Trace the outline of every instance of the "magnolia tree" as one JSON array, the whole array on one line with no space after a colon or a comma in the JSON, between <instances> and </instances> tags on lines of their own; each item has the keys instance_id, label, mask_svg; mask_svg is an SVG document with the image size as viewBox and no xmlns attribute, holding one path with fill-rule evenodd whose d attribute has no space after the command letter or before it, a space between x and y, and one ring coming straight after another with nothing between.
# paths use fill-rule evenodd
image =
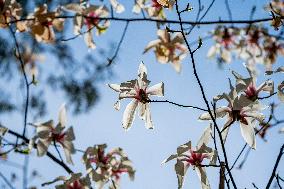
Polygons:
<instances>
[{"instance_id":1,"label":"magnolia tree","mask_svg":"<svg viewBox=\"0 0 284 189\"><path fill-rule=\"evenodd\" d=\"M131 181L143 170L135 168L136 162L118 145L108 147L105 143L88 143L75 137L87 127L71 126L66 117L73 109L73 115L89 112L98 98L97 83L109 83L100 88L107 88L102 96L112 96L117 99L114 105L115 110L123 109L122 118L112 117L113 108L97 108L103 111L106 119L112 119L126 131L124 138L132 131L138 138L139 134L130 129L135 125L134 119L138 116L143 120L150 134L157 127L161 127L159 118L167 121L179 118L151 114L150 108L158 104L171 108L177 108L189 115L198 115L188 123L189 132L194 133L196 129L191 127L201 121L202 132L198 140L188 137L187 133L181 131L178 135L188 139L176 147L176 151L171 148L156 149L152 157L162 153L164 157L159 164L170 168L177 176L176 188L243 188L242 178L236 176L236 170L241 171L249 155L257 154L254 169L268 171L268 177L262 182L250 180L251 174L241 173L249 182L248 188L282 188L284 180L283 163L281 168L281 160L284 153L284 144L272 143L264 156L258 152L258 146L269 145L268 140L272 136L283 142L283 122L284 83L283 79L284 67L281 63L284 52L283 24L284 12L284 1L276 0L252 4L242 9L249 10L245 16L234 10L242 7L243 0L236 6L234 1L214 2L216 1L148 0L119 1L115 0L75 1L32 1L0 0L1 53L1 123L0 128L1 188L55 188L59 189L124 188L120 183L122 175L128 175ZM140 37L134 33L141 30L148 40L140 53L145 57L155 55L155 63L146 62L144 58L137 58L137 62L133 63L138 69L137 77L133 79L133 73L124 74L125 81L116 78L116 82L109 82L113 65L126 69L125 63L129 57L118 57L123 49L128 49L130 53L139 49L124 42L128 37L133 41ZM168 81L159 78L167 67L169 63L173 67L172 76L165 77L169 80L173 77L191 77L191 83L180 84L185 92L188 85L194 85L199 94L194 96L197 101L192 103L180 103L180 98L169 101L167 95L172 89L166 85ZM220 82L213 78L216 90L224 83L228 83L224 91L220 91L209 97L208 84L204 81L199 66L208 59L217 63L220 73L229 69L229 74ZM63 92L65 99L58 111L53 108L46 109L48 103L56 100L55 89ZM116 36L118 27L122 31L121 36L111 38L116 44L105 45L104 33L110 32ZM199 181L199 185L183 186L194 170L198 176L189 178L189 184L195 179ZM40 172L36 169L38 162L44 162L46 171ZM82 41L88 51L83 56L78 45ZM239 134L243 139L233 144L228 141ZM149 69L149 65L161 63L159 70ZM47 169L60 168L66 172L53 171L51 176ZM155 184L156 177L151 179L152 188L161 188ZM59 112L55 122L47 113L55 114ZM152 77L160 80L156 84L149 84ZM22 116L23 122L12 120L18 115ZM167 138L168 143L176 143L177 138ZM139 144L136 153L143 148L143 144ZM150 34L149 28L156 33L156 37ZM209 72L216 64L210 63ZM21 166L19 162L23 157L25 161ZM95 131L91 136L96 139L97 135ZM136 30L129 31L132 24ZM172 181L168 178L162 181L167 185L167 180ZM147 29L143 28L146 24L151 24ZM231 127L239 127L239 132ZM164 123L165 130L170 127ZM180 130L177 123L175 129ZM113 24L116 30L111 30ZM104 121L103 127L108 127ZM147 150L144 154L151 154ZM270 159L266 161L262 156ZM217 8L221 4L223 8ZM255 172L256 176L261 173ZM46 87L51 86L51 90Z\"/></svg>"}]
</instances>

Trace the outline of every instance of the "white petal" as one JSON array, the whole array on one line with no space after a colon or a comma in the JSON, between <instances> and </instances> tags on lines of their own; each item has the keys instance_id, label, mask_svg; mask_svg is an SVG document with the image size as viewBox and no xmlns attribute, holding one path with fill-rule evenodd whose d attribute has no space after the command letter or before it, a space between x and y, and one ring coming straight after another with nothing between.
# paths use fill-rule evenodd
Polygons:
<instances>
[{"instance_id":1,"label":"white petal","mask_svg":"<svg viewBox=\"0 0 284 189\"><path fill-rule=\"evenodd\" d=\"M116 84L107 84L111 89L117 92L121 92L120 87L120 85Z\"/></svg>"},{"instance_id":2,"label":"white petal","mask_svg":"<svg viewBox=\"0 0 284 189\"><path fill-rule=\"evenodd\" d=\"M229 130L233 123L232 124L232 119L228 119L227 121L221 130L222 131L221 135L222 133L222 137L224 144L226 141L226 140Z\"/></svg>"},{"instance_id":3,"label":"white petal","mask_svg":"<svg viewBox=\"0 0 284 189\"><path fill-rule=\"evenodd\" d=\"M213 58L216 54L217 51L216 46L212 46L209 50L207 54L208 59L209 58Z\"/></svg>"},{"instance_id":4,"label":"white petal","mask_svg":"<svg viewBox=\"0 0 284 189\"><path fill-rule=\"evenodd\" d=\"M136 110L138 103L139 102L135 99L133 99L127 106L124 112L123 117L122 124L124 129L127 130L131 128L129 127L131 127L134 120Z\"/></svg>"},{"instance_id":5,"label":"white petal","mask_svg":"<svg viewBox=\"0 0 284 189\"><path fill-rule=\"evenodd\" d=\"M248 119L246 119L248 123L248 125L246 125L242 123L240 123L241 131L241 133L243 137L246 142L251 148L256 149L256 142L254 129L252 125L251 124Z\"/></svg>"},{"instance_id":6,"label":"white petal","mask_svg":"<svg viewBox=\"0 0 284 189\"><path fill-rule=\"evenodd\" d=\"M221 55L222 59L227 63L230 63L231 61L231 56L230 51L229 51L225 49L221 52L223 53Z\"/></svg>"},{"instance_id":7,"label":"white petal","mask_svg":"<svg viewBox=\"0 0 284 189\"><path fill-rule=\"evenodd\" d=\"M201 183L202 187L202 189L210 189L210 187L208 179L204 168L202 167L196 167L195 169Z\"/></svg>"},{"instance_id":8,"label":"white petal","mask_svg":"<svg viewBox=\"0 0 284 189\"><path fill-rule=\"evenodd\" d=\"M143 53L145 53L150 50L150 49L154 47L160 43L161 43L161 40L159 39L155 39L157 40L150 41L146 47L145 48Z\"/></svg>"},{"instance_id":9,"label":"white petal","mask_svg":"<svg viewBox=\"0 0 284 189\"><path fill-rule=\"evenodd\" d=\"M116 13L120 13L124 12L125 9L123 5L117 2L117 0L110 0L110 2L114 9Z\"/></svg>"},{"instance_id":10,"label":"white petal","mask_svg":"<svg viewBox=\"0 0 284 189\"><path fill-rule=\"evenodd\" d=\"M207 145L208 144L211 137L211 129L212 125L210 124L211 125L207 127L200 138L197 144L197 149L199 149L203 144Z\"/></svg>"},{"instance_id":11,"label":"white petal","mask_svg":"<svg viewBox=\"0 0 284 189\"><path fill-rule=\"evenodd\" d=\"M67 118L66 113L67 115L66 111L65 104L62 104L59 111L59 122L63 128L64 127L65 127L67 122Z\"/></svg>"},{"instance_id":12,"label":"white petal","mask_svg":"<svg viewBox=\"0 0 284 189\"><path fill-rule=\"evenodd\" d=\"M148 102L146 105L145 120L145 127L148 129L153 129L154 128L151 116L150 109L150 105Z\"/></svg>"},{"instance_id":13,"label":"white petal","mask_svg":"<svg viewBox=\"0 0 284 189\"><path fill-rule=\"evenodd\" d=\"M165 83L161 82L148 88L146 92L148 93L146 94L157 96L163 97L164 95L164 84Z\"/></svg>"}]
</instances>

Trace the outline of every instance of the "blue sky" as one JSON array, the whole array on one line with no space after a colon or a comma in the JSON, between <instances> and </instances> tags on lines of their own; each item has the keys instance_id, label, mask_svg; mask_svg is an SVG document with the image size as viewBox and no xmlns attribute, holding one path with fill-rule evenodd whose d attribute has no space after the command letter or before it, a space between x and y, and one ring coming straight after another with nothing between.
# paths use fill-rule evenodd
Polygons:
<instances>
[{"instance_id":1,"label":"blue sky","mask_svg":"<svg viewBox=\"0 0 284 189\"><path fill-rule=\"evenodd\" d=\"M162 166L161 161L176 151L176 147L191 140L194 146L198 140L203 130L207 127L209 123L196 120L202 112L197 110L182 108L163 103L151 103L151 112L155 130L145 130L144 123L137 116L131 129L126 133L122 128L121 123L123 111L129 101L125 100L122 104L120 112L113 109L113 105L117 98L117 94L107 87L106 83L117 83L136 78L139 64L142 60L148 68L148 78L153 85L161 81L165 82L165 99L179 103L205 107L191 66L189 56L182 63L182 72L178 75L171 66L159 64L156 60L153 52L142 55L145 46L152 40L156 39L156 29L154 23L139 22L130 24L126 37L119 52L119 58L113 66L115 75L112 79L99 84L101 98L93 110L86 114L74 117L68 110L68 124L74 127L76 138L75 146L79 149L85 149L96 144L107 143L109 148L122 147L129 156L137 172L135 181L131 182L126 176L122 176L121 189L142 189L163 188L168 189L177 188L177 181L174 169L174 161ZM243 170L234 169L232 172L239 188L251 188L254 181L262 189L267 182L280 147L283 142L283 135L279 135L276 127L267 137L267 143L257 137L257 150L251 152ZM229 89L227 78L232 77L231 70L235 70L243 74L247 74L241 61L234 61L220 69L214 60L207 60L206 55L212 41L205 41L201 49L197 51L195 55L198 73L204 86L208 99ZM39 159L33 151L30 160L29 170L37 169L43 177L29 184L38 184L52 180L58 176L67 175L61 168L45 157ZM230 1L234 19L248 19L252 5L257 5L257 10L255 17L266 17L270 15L262 10L262 5L268 1L249 1L241 0L237 2ZM238 124L233 124L226 146L230 164L244 145L244 141L241 136ZM49 115L35 121L45 121L51 119L57 119L58 109L66 100L62 93L54 92L47 88L48 105ZM94 39L100 49L108 46L106 42L113 41L118 42L125 23L119 22L112 22L107 33ZM217 1L204 20L228 19L224 1ZM78 58L87 53L97 53L96 50L88 51L82 38L69 42L76 49L75 53ZM16 129L22 121L22 115L12 114L10 115L2 116L2 123ZM185 179L184 188L201 188L196 173L190 169ZM205 36L215 27L209 26L194 29L196 30L188 37L189 42L194 41L200 36ZM212 188L217 188L219 171L209 167L207 171ZM75 172L85 171L81 159L81 153L77 152L74 157L75 167L72 167ZM116 16L125 17L136 16L131 13L132 1L120 0L126 7L126 12ZM0 168L7 175L16 170L1 163ZM23 156L10 155L11 161L23 163ZM195 19L196 8L184 18L190 20ZM49 69L48 62L54 59L48 58L42 67ZM279 166L280 175L283 174L283 161ZM283 116L284 110L280 108L277 114ZM283 59L278 60L277 67L283 64ZM172 13L169 18L177 18ZM21 99L25 95L20 92ZM276 81L284 80L279 77ZM259 82L266 79L262 77ZM191 4L195 8L197 4ZM29 118L28 122L34 121Z\"/></svg>"}]
</instances>

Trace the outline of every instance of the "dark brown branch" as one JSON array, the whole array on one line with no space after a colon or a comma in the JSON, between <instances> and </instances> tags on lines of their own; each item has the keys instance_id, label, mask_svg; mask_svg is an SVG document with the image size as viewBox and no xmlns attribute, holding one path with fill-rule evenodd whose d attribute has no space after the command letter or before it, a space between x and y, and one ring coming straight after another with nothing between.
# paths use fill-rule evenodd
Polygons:
<instances>
[{"instance_id":1,"label":"dark brown branch","mask_svg":"<svg viewBox=\"0 0 284 189\"><path fill-rule=\"evenodd\" d=\"M182 24L191 25L205 25L224 24L249 24L266 22L271 21L274 19L270 17L269 18L265 18L250 20L221 20L201 21L183 21L181 22ZM117 21L126 22L150 22L174 24L179 24L180 22L179 20L164 20L152 18L129 18L109 17L99 17L96 19L103 20ZM72 16L58 16L54 18L57 19L73 19L75 16L87 18L94 18L84 15L74 15ZM7 25L22 21L33 21L36 19L32 18L21 18L23 19L13 20L7 23ZM284 16L282 16L281 19L284 19Z\"/></svg>"},{"instance_id":2,"label":"dark brown branch","mask_svg":"<svg viewBox=\"0 0 284 189\"><path fill-rule=\"evenodd\" d=\"M267 184L266 189L269 189L274 178L275 177L277 168L284 152L284 143L280 149L280 151L277 158L272 172L269 180Z\"/></svg>"},{"instance_id":3,"label":"dark brown branch","mask_svg":"<svg viewBox=\"0 0 284 189\"><path fill-rule=\"evenodd\" d=\"M64 170L70 174L74 172L63 162L58 159L51 153L47 151L47 154L46 155L52 160L63 168L66 169ZM10 134L17 137L22 139L23 140L28 144L29 143L29 139L22 135L20 135L20 134L9 129L8 132ZM34 148L36 148L36 144L35 143Z\"/></svg>"},{"instance_id":4,"label":"dark brown branch","mask_svg":"<svg viewBox=\"0 0 284 189\"><path fill-rule=\"evenodd\" d=\"M147 102L154 103L158 102L163 103L167 103L175 105L181 107L186 108L190 108L197 109L202 111L206 111L207 113L208 110L195 106L188 105L184 105L173 102L166 100L150 100Z\"/></svg>"},{"instance_id":5,"label":"dark brown branch","mask_svg":"<svg viewBox=\"0 0 284 189\"><path fill-rule=\"evenodd\" d=\"M111 65L117 56L122 43L125 37L129 24L129 22L126 22L126 24L121 37L117 47L115 53L112 57L113 58L108 59L108 62L107 67Z\"/></svg>"},{"instance_id":6,"label":"dark brown branch","mask_svg":"<svg viewBox=\"0 0 284 189\"><path fill-rule=\"evenodd\" d=\"M22 134L25 138L26 131L27 121L28 112L29 100L29 94L30 84L29 84L27 76L25 70L25 65L21 55L20 49L15 33L12 29L10 25L9 27L10 32L12 35L15 43L16 49L17 54L18 52L18 58L20 63L21 69L23 73L26 89L26 94L24 116L24 125ZM16 143L16 145L18 141L17 139Z\"/></svg>"},{"instance_id":7,"label":"dark brown branch","mask_svg":"<svg viewBox=\"0 0 284 189\"><path fill-rule=\"evenodd\" d=\"M184 30L181 16L179 12L178 0L176 0L176 9L178 16L180 28L185 42L190 53L192 66L193 67L194 75L197 81L202 94L202 97L207 107L208 111L213 122L214 126L217 130L219 138L220 138L221 144L222 149L225 161L225 165L228 172L233 185L235 189L237 189L237 187L231 172L229 167L227 155L224 143L220 129L219 129L215 119L210 109L209 103L206 97L203 86L201 83L201 82L197 73L197 71L195 63L194 55L186 38Z\"/></svg>"}]
</instances>

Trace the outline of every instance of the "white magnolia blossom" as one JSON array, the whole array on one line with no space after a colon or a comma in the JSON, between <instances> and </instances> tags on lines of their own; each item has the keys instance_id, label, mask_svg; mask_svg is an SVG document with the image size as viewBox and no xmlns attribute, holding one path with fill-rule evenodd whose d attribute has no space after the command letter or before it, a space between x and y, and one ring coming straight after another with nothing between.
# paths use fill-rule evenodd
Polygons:
<instances>
[{"instance_id":1,"label":"white magnolia blossom","mask_svg":"<svg viewBox=\"0 0 284 189\"><path fill-rule=\"evenodd\" d=\"M247 66L246 67L246 68L250 76L251 77L245 78L244 79L241 75L234 71L232 71L232 74L235 76L236 80L236 89L237 93L242 92L244 92L246 97L251 100L254 101L258 99L259 97L259 93L262 91L267 92L271 94L273 94L274 90L274 83L272 80L268 80L262 83L257 87L256 83L257 81L256 75L255 74L253 70Z\"/></svg>"},{"instance_id":2,"label":"white magnolia blossom","mask_svg":"<svg viewBox=\"0 0 284 189\"><path fill-rule=\"evenodd\" d=\"M75 149L73 143L75 139L75 138L72 126L65 131L64 131L66 124L66 112L65 105L62 105L59 112L59 123L54 127L53 119L47 122L33 125L36 127L36 131L37 135L31 140L30 148L34 145L34 141L36 143L37 151L38 156L42 156L45 155L48 149L48 148L53 141L54 145L60 144L64 150L67 162L73 164L72 160L71 155L75 153Z\"/></svg>"},{"instance_id":3,"label":"white magnolia blossom","mask_svg":"<svg viewBox=\"0 0 284 189\"><path fill-rule=\"evenodd\" d=\"M107 84L110 88L119 93L119 100L123 99L128 98L132 99L130 103L127 106L123 114L123 118L122 122L123 128L127 130L131 127L134 120L137 107L139 110L139 115L141 119L145 121L145 127L148 129L153 129L153 125L150 112L149 96L153 95L162 97L164 94L164 84L165 83L161 82L153 86L149 87L148 86L150 82L147 78L147 70L144 64L145 63L141 63L139 67L138 74L138 78L134 80L127 81L120 84ZM115 109L119 109L120 105L119 101L115 103Z\"/></svg>"},{"instance_id":4,"label":"white magnolia blossom","mask_svg":"<svg viewBox=\"0 0 284 189\"><path fill-rule=\"evenodd\" d=\"M209 181L206 175L205 168L201 165L205 165L202 163L204 159L208 159L210 161L208 165L214 165L216 164L217 156L217 151L216 151L211 148L207 146L210 140L212 132L211 126L210 126L206 128L204 132L200 138L196 147L194 149L191 145L191 141L178 147L177 149L177 153L173 154L162 162L162 164L166 163L171 160L176 159L177 161L175 165L175 170L177 175L178 181L178 188L180 189L182 188L184 179L187 170L191 165L197 174L201 183L201 188L204 189L210 189L210 186Z\"/></svg>"},{"instance_id":5,"label":"white magnolia blossom","mask_svg":"<svg viewBox=\"0 0 284 189\"><path fill-rule=\"evenodd\" d=\"M244 139L249 146L254 149L256 148L255 129L257 122L261 123L265 119L264 115L259 112L267 107L262 106L258 101L254 101L254 102L249 99L244 95L238 96L235 88L230 84L231 88L231 92L229 94L223 93L225 94L217 96L214 100L217 101L223 99L228 102L228 106L223 106L216 108L215 112L212 111L213 114L216 114L216 118L222 118L226 116L227 120L222 129L221 129L224 142L225 142L228 134L229 129L235 121L238 121L240 124L241 133ZM210 115L208 112L203 114L198 118L201 120L212 120Z\"/></svg>"}]
</instances>

